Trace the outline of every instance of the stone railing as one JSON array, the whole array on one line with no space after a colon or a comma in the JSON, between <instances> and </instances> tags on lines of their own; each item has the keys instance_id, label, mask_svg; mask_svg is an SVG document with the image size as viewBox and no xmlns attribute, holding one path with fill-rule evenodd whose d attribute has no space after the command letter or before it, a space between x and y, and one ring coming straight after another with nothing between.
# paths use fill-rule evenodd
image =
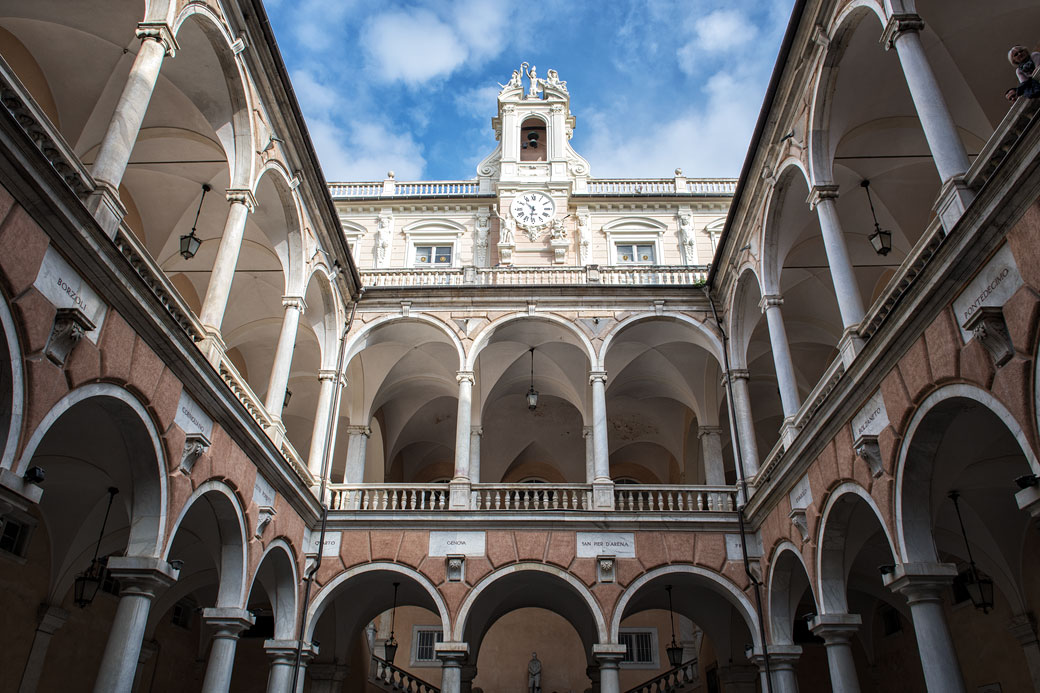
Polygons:
<instances>
[{"instance_id":1,"label":"stone railing","mask_svg":"<svg viewBox=\"0 0 1040 693\"><path fill-rule=\"evenodd\" d=\"M446 511L449 506L449 488L447 484L329 484L330 498L330 510L393 511Z\"/></svg>"},{"instance_id":2,"label":"stone railing","mask_svg":"<svg viewBox=\"0 0 1040 693\"><path fill-rule=\"evenodd\" d=\"M334 182L327 185L333 199L349 199L411 197L469 197L481 195L479 181L428 181L400 182L393 179L389 179L379 182ZM677 194L730 196L734 194L737 180L733 179L705 179L662 178L658 179L589 179L584 194L605 196L616 195L622 196L643 195L672 195Z\"/></svg>"},{"instance_id":3,"label":"stone railing","mask_svg":"<svg viewBox=\"0 0 1040 693\"><path fill-rule=\"evenodd\" d=\"M408 693L440 693L440 689L425 681L397 667L378 656L372 655L369 673L369 681L380 689L388 691L400 691Z\"/></svg>"},{"instance_id":4,"label":"stone railing","mask_svg":"<svg viewBox=\"0 0 1040 693\"><path fill-rule=\"evenodd\" d=\"M383 183L332 183L328 184L330 194L333 198L376 197L383 195Z\"/></svg>"},{"instance_id":5,"label":"stone railing","mask_svg":"<svg viewBox=\"0 0 1040 693\"><path fill-rule=\"evenodd\" d=\"M840 354L823 374L813 389L805 399L795 417L794 425L800 430L810 421L836 385L846 369Z\"/></svg>"},{"instance_id":6,"label":"stone railing","mask_svg":"<svg viewBox=\"0 0 1040 693\"><path fill-rule=\"evenodd\" d=\"M627 693L662 693L682 690L688 684L694 684L699 681L698 670L698 659L693 659L685 663L624 692Z\"/></svg>"},{"instance_id":7,"label":"stone railing","mask_svg":"<svg viewBox=\"0 0 1040 693\"><path fill-rule=\"evenodd\" d=\"M465 197L479 194L479 183L475 181L441 181L399 182L391 179L381 182L339 183L329 183L328 188L333 199L365 198L378 197L384 198L399 197Z\"/></svg>"},{"instance_id":8,"label":"stone railing","mask_svg":"<svg viewBox=\"0 0 1040 693\"><path fill-rule=\"evenodd\" d=\"M975 159L965 176L968 185L977 190L989 179L1030 123L1040 111L1040 101L1035 99L1019 98L1010 108L1003 120L995 129ZM1039 67L1036 74L1040 75Z\"/></svg>"},{"instance_id":9,"label":"stone railing","mask_svg":"<svg viewBox=\"0 0 1040 693\"><path fill-rule=\"evenodd\" d=\"M231 390L245 407L253 419L266 431L271 426L272 422L262 402L238 371L226 354L221 354L218 369L219 374Z\"/></svg>"},{"instance_id":10,"label":"stone railing","mask_svg":"<svg viewBox=\"0 0 1040 693\"><path fill-rule=\"evenodd\" d=\"M686 194L732 196L735 191L737 181L733 179L697 179L670 178L666 179L590 179L587 184L587 195L633 195Z\"/></svg>"},{"instance_id":11,"label":"stone railing","mask_svg":"<svg viewBox=\"0 0 1040 693\"><path fill-rule=\"evenodd\" d=\"M170 283L164 272L154 261L135 235L124 223L117 230L114 242L119 251L185 333L195 342L202 341L204 334L201 325L190 309Z\"/></svg>"},{"instance_id":12,"label":"stone railing","mask_svg":"<svg viewBox=\"0 0 1040 693\"><path fill-rule=\"evenodd\" d=\"M589 266L559 266L425 269L411 268L368 270L361 270L362 283L367 287L498 286L547 285L585 285L690 286L702 284L707 280L708 266L672 266L658 265L636 266Z\"/></svg>"},{"instance_id":13,"label":"stone railing","mask_svg":"<svg viewBox=\"0 0 1040 693\"><path fill-rule=\"evenodd\" d=\"M547 510L588 510L592 508L591 485L585 484L519 484L475 484L471 493L471 509L486 511Z\"/></svg>"},{"instance_id":14,"label":"stone railing","mask_svg":"<svg viewBox=\"0 0 1040 693\"><path fill-rule=\"evenodd\" d=\"M663 485L646 485L625 484L614 486L615 511L636 512L732 512L736 509L737 488L729 486L709 487L705 486Z\"/></svg>"}]
</instances>

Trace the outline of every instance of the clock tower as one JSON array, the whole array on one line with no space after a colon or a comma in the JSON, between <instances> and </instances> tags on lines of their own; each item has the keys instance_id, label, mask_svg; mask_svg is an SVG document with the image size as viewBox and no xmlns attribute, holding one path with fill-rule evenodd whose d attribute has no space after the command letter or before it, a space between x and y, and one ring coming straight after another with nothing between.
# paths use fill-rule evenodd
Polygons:
<instances>
[{"instance_id":1,"label":"clock tower","mask_svg":"<svg viewBox=\"0 0 1040 693\"><path fill-rule=\"evenodd\" d=\"M570 96L566 86L554 69L539 78L536 67L524 62L498 94L498 114L491 122L500 145L477 166L481 193L497 193L498 202L493 211L499 222L498 254L500 264L562 264L567 263L575 226L568 211L570 194L587 192L589 163L572 149L569 142L576 121L570 110Z\"/></svg>"}]
</instances>

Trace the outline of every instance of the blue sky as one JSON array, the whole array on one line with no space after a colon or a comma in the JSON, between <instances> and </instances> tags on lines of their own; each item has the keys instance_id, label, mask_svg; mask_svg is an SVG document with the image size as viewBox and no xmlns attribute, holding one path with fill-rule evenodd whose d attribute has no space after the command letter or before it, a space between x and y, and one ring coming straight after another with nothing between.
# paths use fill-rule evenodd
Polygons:
<instances>
[{"instance_id":1,"label":"blue sky","mask_svg":"<svg viewBox=\"0 0 1040 693\"><path fill-rule=\"evenodd\" d=\"M391 168L400 180L474 179L476 164L496 146L491 128L499 87L523 61L536 65L540 77L553 67L567 83L577 124L571 146L589 160L593 177L669 177L678 165L690 177L734 176L739 172L794 0L743 0L515 2L511 0L406 1L334 0L266 0L266 5L328 181L381 180Z\"/></svg>"}]
</instances>

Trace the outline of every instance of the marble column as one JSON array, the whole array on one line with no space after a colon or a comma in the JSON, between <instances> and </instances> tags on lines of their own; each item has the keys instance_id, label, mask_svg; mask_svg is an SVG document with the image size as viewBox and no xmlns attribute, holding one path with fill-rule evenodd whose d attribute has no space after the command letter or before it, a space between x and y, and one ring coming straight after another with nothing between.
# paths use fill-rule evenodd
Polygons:
<instances>
[{"instance_id":1,"label":"marble column","mask_svg":"<svg viewBox=\"0 0 1040 693\"><path fill-rule=\"evenodd\" d=\"M219 334L234 276L248 216L257 206L256 201L251 191L244 189L228 189L226 195L230 205L205 297L200 314L200 321L209 334Z\"/></svg>"},{"instance_id":2,"label":"marble column","mask_svg":"<svg viewBox=\"0 0 1040 693\"><path fill-rule=\"evenodd\" d=\"M349 667L344 664L323 662L319 663L312 663L308 668L311 681L310 693L342 693L343 685L349 673Z\"/></svg>"},{"instance_id":3,"label":"marble column","mask_svg":"<svg viewBox=\"0 0 1040 693\"><path fill-rule=\"evenodd\" d=\"M955 565L936 563L909 563L896 565L894 572L884 576L885 585L890 589L906 597L911 613L927 690L931 693L964 693L966 689L944 611L943 596L958 573Z\"/></svg>"},{"instance_id":4,"label":"marble column","mask_svg":"<svg viewBox=\"0 0 1040 693\"><path fill-rule=\"evenodd\" d=\"M732 394L735 417L734 427L739 439L740 454L743 462L744 473L750 478L757 473L759 466L759 456L756 437L751 409L748 385L750 374L747 369L731 369L728 374ZM734 440L734 448L739 441ZM723 384L727 378L724 374Z\"/></svg>"},{"instance_id":5,"label":"marble column","mask_svg":"<svg viewBox=\"0 0 1040 693\"><path fill-rule=\"evenodd\" d=\"M19 689L19 693L35 693L43 670L51 640L55 632L63 626L69 617L68 611L52 604L41 604L37 611L38 623L27 660L25 664Z\"/></svg>"},{"instance_id":6,"label":"marble column","mask_svg":"<svg viewBox=\"0 0 1040 693\"><path fill-rule=\"evenodd\" d=\"M800 406L800 399L798 394L796 378L788 340L780 306L784 303L780 295L767 295L762 297L760 304L761 311L766 315L775 370L785 418L790 419L796 415Z\"/></svg>"},{"instance_id":7,"label":"marble column","mask_svg":"<svg viewBox=\"0 0 1040 693\"><path fill-rule=\"evenodd\" d=\"M462 666L468 655L468 644L463 642L444 642L435 644L435 655L441 661L442 675L440 689L442 693L461 693L462 677Z\"/></svg>"},{"instance_id":8,"label":"marble column","mask_svg":"<svg viewBox=\"0 0 1040 693\"><path fill-rule=\"evenodd\" d=\"M480 483L480 445L483 432L482 425L471 426L470 433L470 466L469 470L471 483Z\"/></svg>"},{"instance_id":9,"label":"marble column","mask_svg":"<svg viewBox=\"0 0 1040 693\"><path fill-rule=\"evenodd\" d=\"M300 317L307 310L303 296L283 296L282 303L284 310L283 320L272 366L265 403L265 407L272 418L280 421L283 408L295 347Z\"/></svg>"},{"instance_id":10,"label":"marble column","mask_svg":"<svg viewBox=\"0 0 1040 693\"><path fill-rule=\"evenodd\" d=\"M925 24L917 14L899 13L891 17L886 26L881 40L886 49L894 47L898 55L906 82L940 178L944 182L967 171L969 167L969 160L941 89L926 54L919 34Z\"/></svg>"},{"instance_id":11,"label":"marble column","mask_svg":"<svg viewBox=\"0 0 1040 693\"><path fill-rule=\"evenodd\" d=\"M601 693L620 693L619 666L626 652L626 646L619 644L598 644L593 646L593 655L599 663L599 689Z\"/></svg>"},{"instance_id":12,"label":"marble column","mask_svg":"<svg viewBox=\"0 0 1040 693\"><path fill-rule=\"evenodd\" d=\"M330 416L335 404L335 398L339 393L340 388L345 385L345 380L333 369L324 369L319 371L318 376L320 383L319 397L314 417L310 449L308 456L308 468L310 472L317 480L320 476L324 460L326 440L329 434Z\"/></svg>"},{"instance_id":13,"label":"marble column","mask_svg":"<svg viewBox=\"0 0 1040 693\"><path fill-rule=\"evenodd\" d=\"M593 428L590 426L583 426L582 431L582 435L585 442L585 475L586 483L592 484L595 478L595 457Z\"/></svg>"},{"instance_id":14,"label":"marble column","mask_svg":"<svg viewBox=\"0 0 1040 693\"><path fill-rule=\"evenodd\" d=\"M145 666L150 660L158 654L160 647L156 639L144 641L138 658L138 665L135 674L135 678L132 690L136 692L144 690L144 681L151 678Z\"/></svg>"},{"instance_id":15,"label":"marble column","mask_svg":"<svg viewBox=\"0 0 1040 693\"><path fill-rule=\"evenodd\" d=\"M220 693L228 691L231 681L237 642L241 634L255 623L255 617L247 610L234 608L205 608L202 613L202 622L213 631L213 635L209 657L202 689L203 693Z\"/></svg>"},{"instance_id":16,"label":"marble column","mask_svg":"<svg viewBox=\"0 0 1040 693\"><path fill-rule=\"evenodd\" d=\"M698 433L701 449L701 456L704 467L705 484L711 486L721 486L726 484L723 461L721 437L721 428L717 426L698 426ZM690 483L690 479L686 478L684 483Z\"/></svg>"},{"instance_id":17,"label":"marble column","mask_svg":"<svg viewBox=\"0 0 1040 693\"><path fill-rule=\"evenodd\" d=\"M95 693L129 693L132 688L146 625L151 605L156 596L175 582L180 573L160 559L141 557L111 557L108 562L108 573L120 582L120 597L114 620L109 630L109 634L94 688Z\"/></svg>"},{"instance_id":18,"label":"marble column","mask_svg":"<svg viewBox=\"0 0 1040 693\"><path fill-rule=\"evenodd\" d=\"M478 671L476 665L466 665L461 667L460 671L461 677L461 685L460 687L461 693L472 693L473 681L477 675Z\"/></svg>"},{"instance_id":19,"label":"marble column","mask_svg":"<svg viewBox=\"0 0 1040 693\"><path fill-rule=\"evenodd\" d=\"M163 24L140 24L135 32L141 43L109 125L100 145L91 173L97 181L118 189L145 116L164 58L175 55L177 45L171 29Z\"/></svg>"},{"instance_id":20,"label":"marble column","mask_svg":"<svg viewBox=\"0 0 1040 693\"><path fill-rule=\"evenodd\" d=\"M450 487L450 508L460 510L469 509L471 484L470 471L470 442L472 427L472 392L474 381L473 371L457 371L456 378L459 386L458 395L455 458L454 472Z\"/></svg>"},{"instance_id":21,"label":"marble column","mask_svg":"<svg viewBox=\"0 0 1040 693\"><path fill-rule=\"evenodd\" d=\"M589 380L592 390L592 417L594 464L593 495L593 504L595 509L613 509L614 503L613 483L610 475L609 462L609 451L605 389L607 375L605 371L590 371Z\"/></svg>"},{"instance_id":22,"label":"marble column","mask_svg":"<svg viewBox=\"0 0 1040 693\"><path fill-rule=\"evenodd\" d=\"M370 427L359 425L348 425L346 429L348 440L344 478L344 483L353 484L363 483L366 459L367 441L372 433Z\"/></svg>"},{"instance_id":23,"label":"marble column","mask_svg":"<svg viewBox=\"0 0 1040 693\"><path fill-rule=\"evenodd\" d=\"M1040 693L1040 645L1037 634L1035 621L1031 613L1021 613L1012 617L1008 625L1008 629L1022 647L1024 656L1033 686L1033 690Z\"/></svg>"},{"instance_id":24,"label":"marble column","mask_svg":"<svg viewBox=\"0 0 1040 693\"><path fill-rule=\"evenodd\" d=\"M833 693L859 693L859 684L851 647L851 640L861 625L861 617L856 614L822 614L815 617L810 623L810 628L815 635L823 638L826 649L832 689Z\"/></svg>"},{"instance_id":25,"label":"marble column","mask_svg":"<svg viewBox=\"0 0 1040 693\"><path fill-rule=\"evenodd\" d=\"M265 640L264 648L270 660L267 693L291 693L298 641L292 640ZM300 665L300 669L297 679L296 693L302 693L305 680L305 671L308 664L318 653L317 647L310 643L303 643Z\"/></svg>"},{"instance_id":26,"label":"marble column","mask_svg":"<svg viewBox=\"0 0 1040 693\"><path fill-rule=\"evenodd\" d=\"M858 326L865 314L863 302L855 276L837 211L838 185L815 185L810 192L808 202L811 208L815 208L818 216L829 269L844 330Z\"/></svg>"},{"instance_id":27,"label":"marble column","mask_svg":"<svg viewBox=\"0 0 1040 693\"><path fill-rule=\"evenodd\" d=\"M771 645L768 649L772 688L772 693L798 693L798 684L796 666L802 652L802 647L794 645ZM765 658L760 654L756 654L753 659L758 666L763 678L765 677ZM762 691L767 690L763 684Z\"/></svg>"}]
</instances>

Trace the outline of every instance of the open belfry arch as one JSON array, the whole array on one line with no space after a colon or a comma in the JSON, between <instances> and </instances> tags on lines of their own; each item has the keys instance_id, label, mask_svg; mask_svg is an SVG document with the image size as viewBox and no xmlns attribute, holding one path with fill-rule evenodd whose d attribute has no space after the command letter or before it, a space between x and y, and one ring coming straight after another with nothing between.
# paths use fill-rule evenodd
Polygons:
<instances>
[{"instance_id":1,"label":"open belfry arch","mask_svg":"<svg viewBox=\"0 0 1040 693\"><path fill-rule=\"evenodd\" d=\"M517 692L1040 691L1040 482L1040 252L1040 129L1037 100L1003 101L1008 44L1038 35L1040 8L1028 0L799 1L794 8L740 179L690 177L679 168L658 178L602 178L571 144L578 123L564 73L525 62L505 76L489 121L495 144L467 181L324 181L261 0L0 1L0 609L4 615L0 690L34 691Z\"/></svg>"}]
</instances>

